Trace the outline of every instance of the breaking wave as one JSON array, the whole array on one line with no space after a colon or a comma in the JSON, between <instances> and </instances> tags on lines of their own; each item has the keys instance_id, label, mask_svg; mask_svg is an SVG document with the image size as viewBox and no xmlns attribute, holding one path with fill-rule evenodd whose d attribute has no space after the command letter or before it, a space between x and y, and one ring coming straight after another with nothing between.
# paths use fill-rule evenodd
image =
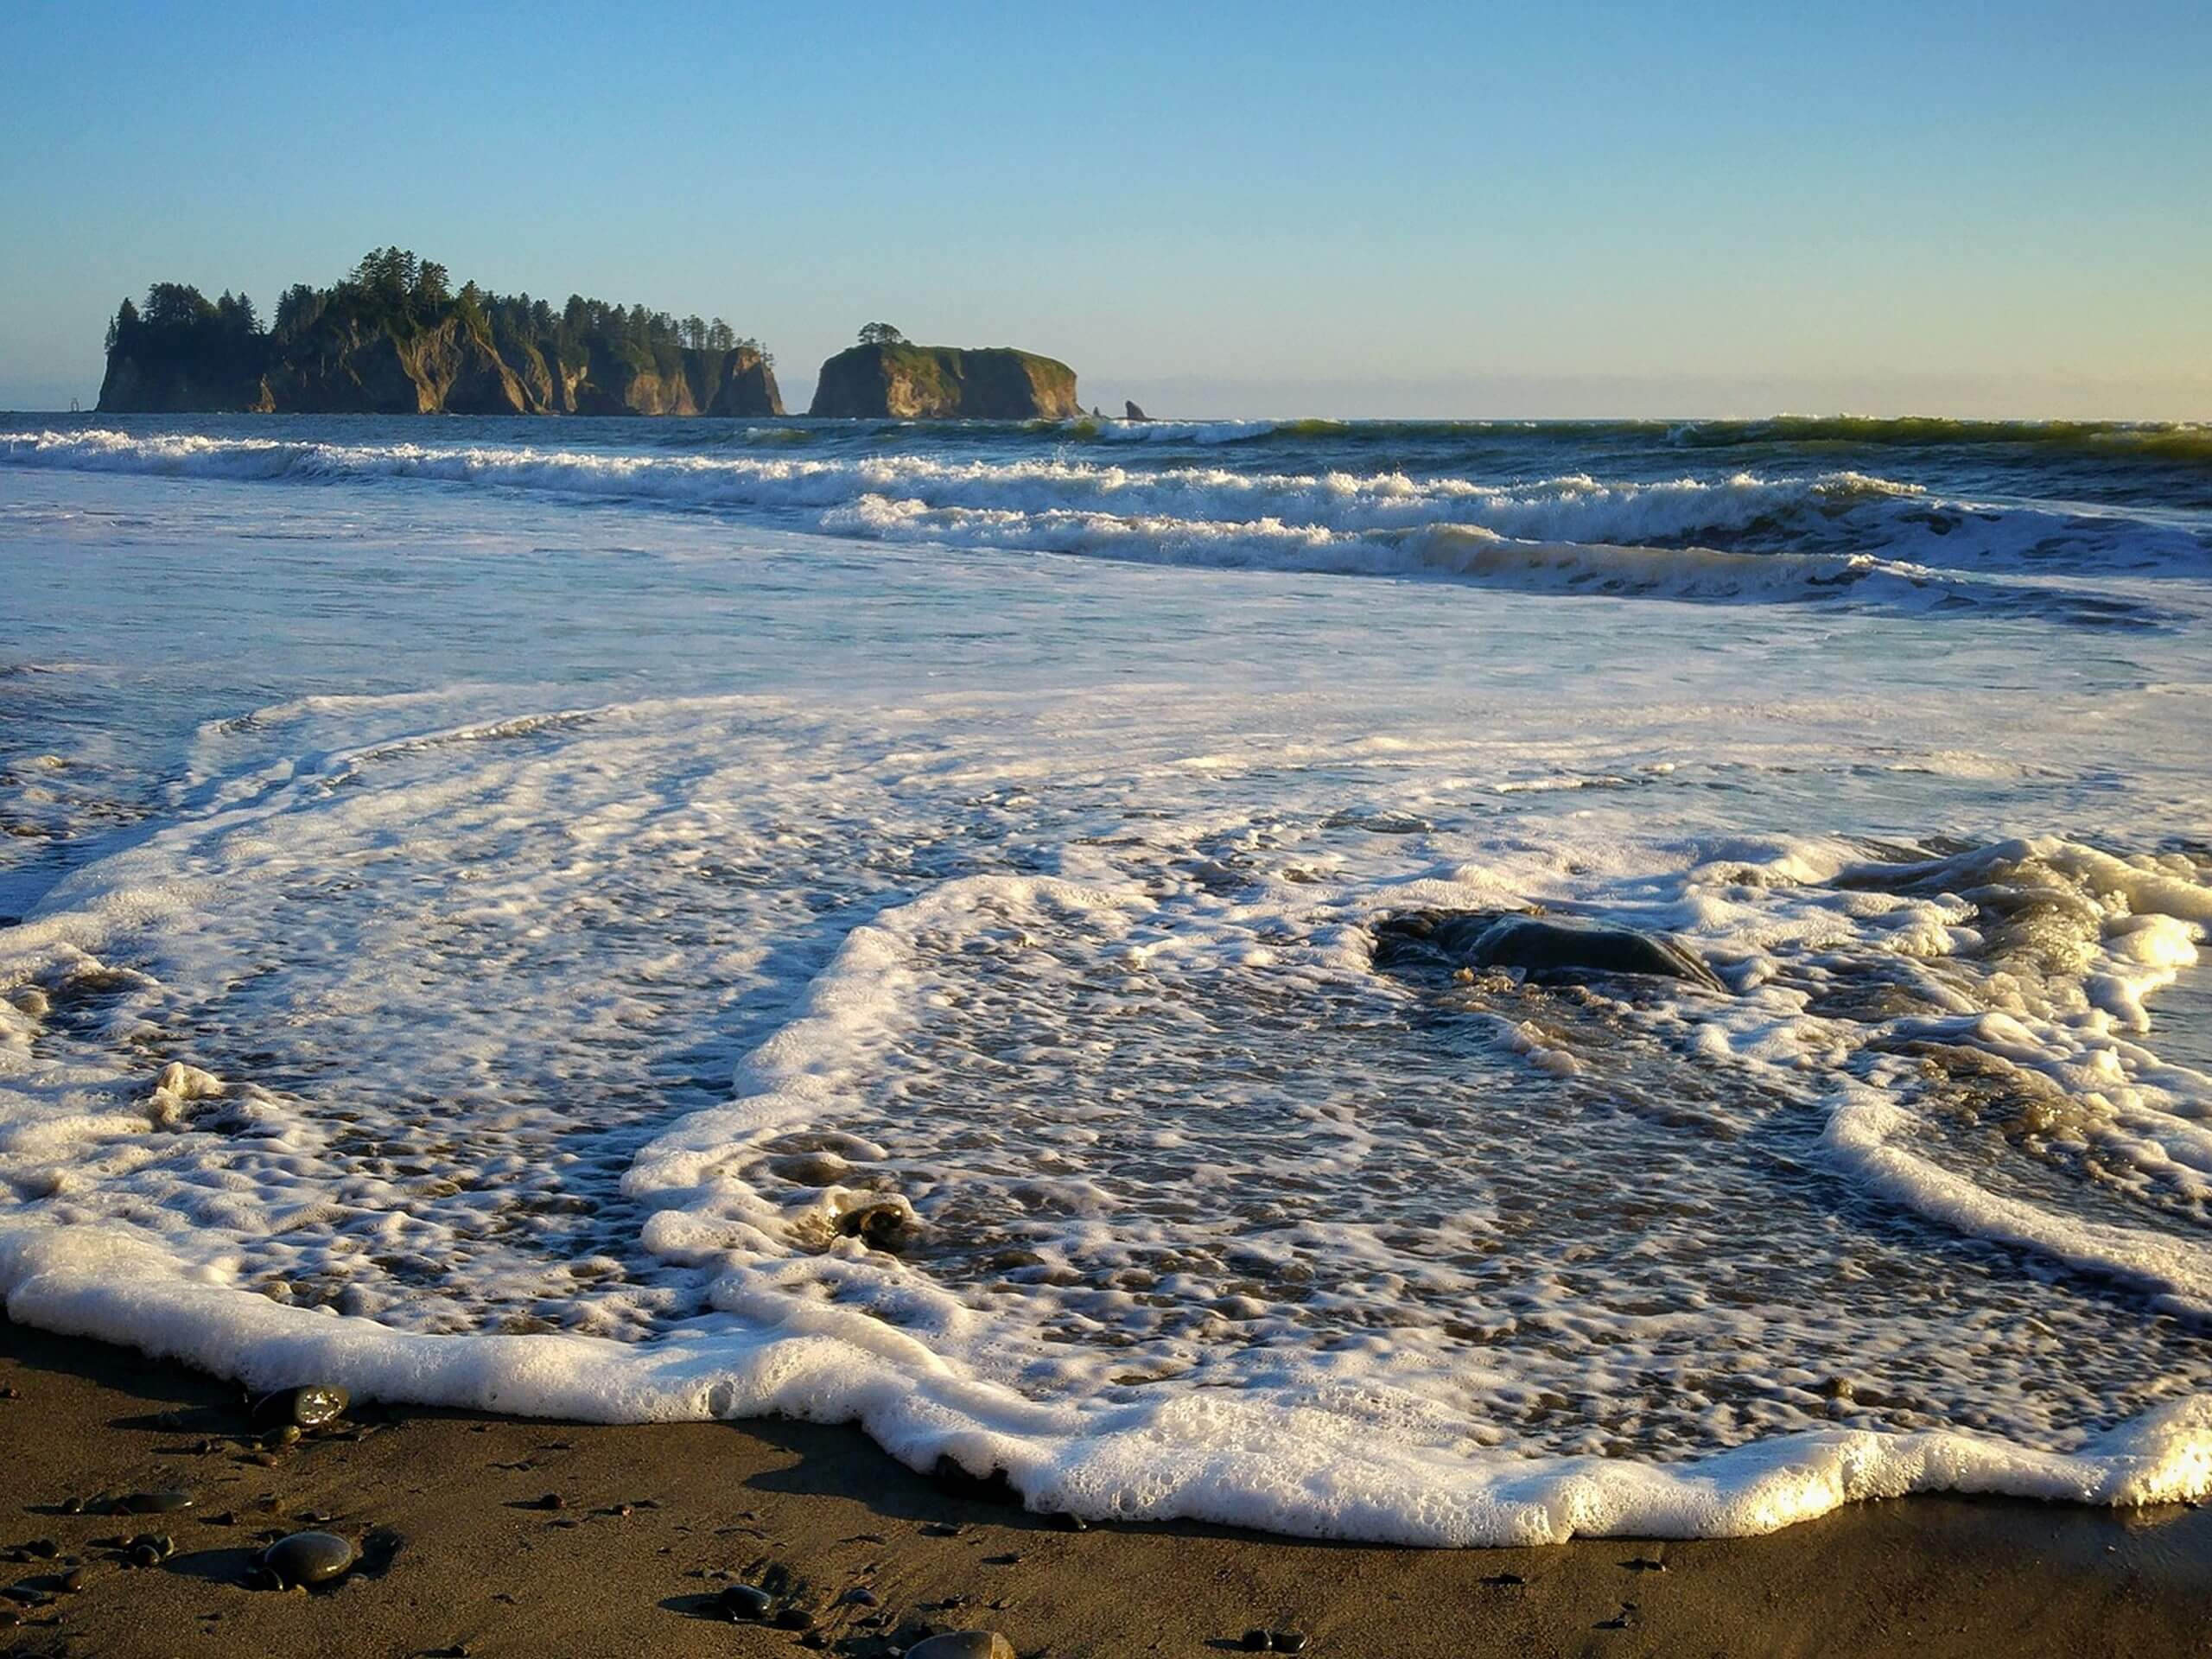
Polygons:
<instances>
[{"instance_id":1,"label":"breaking wave","mask_svg":"<svg viewBox=\"0 0 2212 1659\"><path fill-rule=\"evenodd\" d=\"M674 508L749 513L831 535L1237 568L1458 579L1577 591L1732 599L1832 596L1850 589L1859 600L1966 600L2040 607L2075 620L2155 619L2145 607L2023 590L2013 578L2200 567L2207 541L2196 529L2107 512L1956 502L1913 485L1854 471L1605 480L1583 472L1510 482L1390 470L1259 470L1202 464L1141 467L1096 462L1064 451L1000 461L900 452L822 457L804 454L646 452L502 445L339 442L91 430L0 433L0 461L10 465L290 483L418 481L644 502ZM807 428L743 428L742 449L805 448ZM1173 435L1172 423L1132 429Z\"/></svg>"}]
</instances>

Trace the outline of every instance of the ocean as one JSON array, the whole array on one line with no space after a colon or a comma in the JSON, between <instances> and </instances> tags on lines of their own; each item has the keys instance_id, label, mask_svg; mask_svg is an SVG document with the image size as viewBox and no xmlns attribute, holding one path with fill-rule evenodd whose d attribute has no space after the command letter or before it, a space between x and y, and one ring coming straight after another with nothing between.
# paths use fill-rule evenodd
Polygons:
<instances>
[{"instance_id":1,"label":"ocean","mask_svg":"<svg viewBox=\"0 0 2212 1659\"><path fill-rule=\"evenodd\" d=\"M1781 418L1764 422L957 423L14 416L0 416L0 1278L11 1319L175 1357L258 1386L329 1379L369 1397L613 1422L781 1414L857 1423L906 1463L1002 1475L1033 1509L1421 1544L1761 1533L1860 1497L1947 1489L2133 1504L2212 1492L2212 428ZM1381 950L1403 917L1516 912L1675 938L1711 978L1571 973Z\"/></svg>"}]
</instances>

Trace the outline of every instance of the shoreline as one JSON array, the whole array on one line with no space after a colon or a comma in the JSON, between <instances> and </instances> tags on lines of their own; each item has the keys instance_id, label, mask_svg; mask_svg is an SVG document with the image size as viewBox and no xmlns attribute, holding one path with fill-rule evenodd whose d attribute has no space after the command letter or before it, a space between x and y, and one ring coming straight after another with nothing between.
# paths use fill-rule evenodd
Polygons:
<instances>
[{"instance_id":1,"label":"shoreline","mask_svg":"<svg viewBox=\"0 0 2212 1659\"><path fill-rule=\"evenodd\" d=\"M1910 1644L1918 1655L2212 1653L2212 1507L2113 1510L2012 1499L1930 1496L1858 1504L1759 1538L1712 1541L1586 1540L1532 1548L1433 1550L1285 1539L1192 1524L1103 1525L1078 1532L997 1499L978 1483L946 1484L906 1470L854 1428L787 1421L602 1427L365 1405L347 1433L266 1452L250 1443L235 1387L173 1363L0 1321L0 1588L39 1588L81 1560L86 1587L35 1605L9 1599L22 1622L0 1630L0 1653L137 1655L837 1654L875 1659L940 1629L995 1628L1027 1659L1236 1651L1249 1628L1297 1629L1314 1652L1369 1656L1880 1654ZM364 1566L331 1591L286 1595L242 1587L258 1538L320 1517L366 1550ZM804 1582L816 1629L803 1634L705 1616L724 1583L771 1577L777 1566ZM61 1511L66 1499L166 1487L192 1491L192 1509L157 1518ZM177 1552L156 1568L132 1568L93 1540L150 1529L169 1533Z\"/></svg>"}]
</instances>

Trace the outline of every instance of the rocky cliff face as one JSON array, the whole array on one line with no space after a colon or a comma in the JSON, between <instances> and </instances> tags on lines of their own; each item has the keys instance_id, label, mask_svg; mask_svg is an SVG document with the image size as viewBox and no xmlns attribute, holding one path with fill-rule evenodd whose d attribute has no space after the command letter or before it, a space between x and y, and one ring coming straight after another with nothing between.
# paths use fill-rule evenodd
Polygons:
<instances>
[{"instance_id":1,"label":"rocky cliff face","mask_svg":"<svg viewBox=\"0 0 2212 1659\"><path fill-rule=\"evenodd\" d=\"M101 413L257 412L780 416L785 412L772 369L755 350L683 350L672 374L595 352L585 365L552 364L533 346L504 358L484 330L453 317L403 340L383 330L328 332L293 348L241 347L231 357L143 361L121 346L111 353L99 404Z\"/></svg>"},{"instance_id":2,"label":"rocky cliff face","mask_svg":"<svg viewBox=\"0 0 2212 1659\"><path fill-rule=\"evenodd\" d=\"M1007 347L969 349L899 344L855 346L826 360L810 411L812 416L876 418L1069 419L1080 416L1075 371L1062 362Z\"/></svg>"}]
</instances>

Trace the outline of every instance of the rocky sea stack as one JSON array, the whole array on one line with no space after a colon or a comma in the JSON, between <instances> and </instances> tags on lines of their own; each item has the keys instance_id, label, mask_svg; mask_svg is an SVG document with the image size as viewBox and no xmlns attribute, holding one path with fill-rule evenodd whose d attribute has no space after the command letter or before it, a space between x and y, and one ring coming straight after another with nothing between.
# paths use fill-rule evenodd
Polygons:
<instances>
[{"instance_id":1,"label":"rocky sea stack","mask_svg":"<svg viewBox=\"0 0 2212 1659\"><path fill-rule=\"evenodd\" d=\"M915 419L1063 420L1080 416L1075 371L1059 361L1010 347L970 348L916 346L902 340L862 343L825 360L809 414L818 416Z\"/></svg>"},{"instance_id":2,"label":"rocky sea stack","mask_svg":"<svg viewBox=\"0 0 2212 1659\"><path fill-rule=\"evenodd\" d=\"M560 309L527 295L499 296L468 283L453 291L443 267L394 247L368 256L339 283L321 290L300 283L287 290L265 329L248 299L226 293L213 302L189 285L155 284L142 310L126 299L111 326L99 410L105 413L251 412L773 416L784 413L771 359L757 340L738 338L728 325L571 296Z\"/></svg>"}]
</instances>

